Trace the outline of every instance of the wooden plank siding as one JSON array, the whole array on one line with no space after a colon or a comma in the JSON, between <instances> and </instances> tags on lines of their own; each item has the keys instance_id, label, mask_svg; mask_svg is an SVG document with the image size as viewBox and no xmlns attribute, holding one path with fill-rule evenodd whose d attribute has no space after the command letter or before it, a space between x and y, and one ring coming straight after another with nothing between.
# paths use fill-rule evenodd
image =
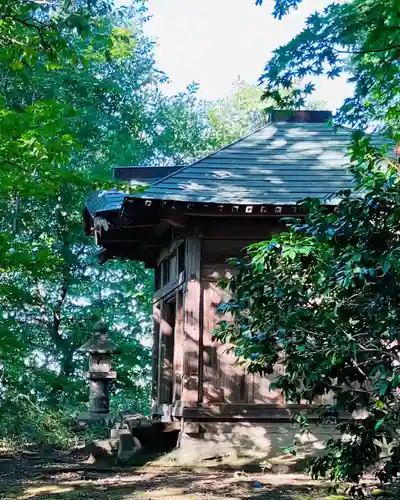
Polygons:
<instances>
[{"instance_id":1,"label":"wooden plank siding","mask_svg":"<svg viewBox=\"0 0 400 500\"><path fill-rule=\"evenodd\" d=\"M247 373L244 367L235 364L236 358L230 350L230 346L221 344L214 340L212 333L220 320L233 321L229 315L218 315L216 309L220 303L229 299L229 293L218 286L218 282L222 279L231 277L234 271L225 264L216 264L214 265L204 265L201 272L204 303L203 356L204 371L203 376L203 397L202 402L205 406L222 403L259 404L282 404L283 400L279 391L270 391L269 386L271 382L269 378Z\"/></svg>"},{"instance_id":2,"label":"wooden plank siding","mask_svg":"<svg viewBox=\"0 0 400 500\"><path fill-rule=\"evenodd\" d=\"M247 375L242 367L235 366L235 357L230 350L230 346L221 344L213 340L212 333L221 319L229 321L233 319L228 315L221 317L217 315L216 310L218 306L226 297L226 293L218 287L217 282L207 281L203 281L202 284L204 291L204 322L202 355L204 371L203 376L203 396L202 403L205 404L229 402L233 403L238 402L248 402L248 388L251 383L251 375Z\"/></svg>"},{"instance_id":3,"label":"wooden plank siding","mask_svg":"<svg viewBox=\"0 0 400 500\"><path fill-rule=\"evenodd\" d=\"M233 404L230 408L235 408L241 411L242 405L251 404L255 405L254 412L258 415L263 414L265 408L286 407L281 392L277 390L270 390L270 385L276 376L283 373L281 366L276 366L276 373L269 376L264 376L248 374L243 367L235 365L236 358L229 350L229 346L220 344L213 339L212 333L220 320L233 321L229 315L218 315L216 309L220 303L229 299L229 293L218 286L218 282L223 279L228 279L234 275L235 270L226 264L217 264L210 265L204 264L201 270L201 277L204 301L203 355L204 371L203 375L204 385L203 391L204 395L202 403L205 408L215 405L221 405L225 408ZM331 395L324 395L315 400L315 405L322 405L333 404L333 399ZM310 405L304 400L302 404L312 409L314 405Z\"/></svg>"}]
</instances>

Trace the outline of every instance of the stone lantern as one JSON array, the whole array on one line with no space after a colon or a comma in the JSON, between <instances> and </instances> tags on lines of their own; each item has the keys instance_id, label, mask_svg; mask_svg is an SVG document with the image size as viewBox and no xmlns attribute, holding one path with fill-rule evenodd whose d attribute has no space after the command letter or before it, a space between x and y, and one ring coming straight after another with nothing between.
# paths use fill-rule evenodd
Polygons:
<instances>
[{"instance_id":1,"label":"stone lantern","mask_svg":"<svg viewBox=\"0 0 400 500\"><path fill-rule=\"evenodd\" d=\"M103 323L98 323L92 338L87 341L78 351L89 353L89 370L85 373L85 377L89 380L90 386L89 413L87 416L89 420L98 420L107 419L109 408L109 389L111 380L116 379L116 372L111 370L111 356L119 351L117 345L107 338L106 325Z\"/></svg>"}]
</instances>

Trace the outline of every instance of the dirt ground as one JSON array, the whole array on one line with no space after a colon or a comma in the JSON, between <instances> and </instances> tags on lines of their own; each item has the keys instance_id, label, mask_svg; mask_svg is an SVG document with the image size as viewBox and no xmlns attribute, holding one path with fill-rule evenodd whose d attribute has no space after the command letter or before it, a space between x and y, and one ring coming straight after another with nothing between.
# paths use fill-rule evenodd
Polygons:
<instances>
[{"instance_id":1,"label":"dirt ground","mask_svg":"<svg viewBox=\"0 0 400 500\"><path fill-rule=\"evenodd\" d=\"M130 468L102 468L90 466L67 460L64 456L53 453L51 458L33 455L13 457L0 457L0 499L5 500L51 499L58 500L99 499L124 500L196 500L241 499L298 500L343 500L349 497L338 493L333 494L329 484L310 480L305 474L266 474L227 470L184 470L177 468L167 468L155 467L150 464L142 467Z\"/></svg>"},{"instance_id":2,"label":"dirt ground","mask_svg":"<svg viewBox=\"0 0 400 500\"><path fill-rule=\"evenodd\" d=\"M89 499L140 499L198 500L214 499L282 499L303 500L329 498L327 489L305 483L296 478L284 479L289 484L274 484L273 479L266 476L256 476L262 487L254 483L255 477L237 477L231 473L195 473L168 471L150 473L140 473L110 474L105 477L100 477L96 474L90 479L84 481L69 477L65 475L46 483L27 484L17 487L8 486L1 494L1 499L17 499L21 500L42 498L66 500Z\"/></svg>"}]
</instances>

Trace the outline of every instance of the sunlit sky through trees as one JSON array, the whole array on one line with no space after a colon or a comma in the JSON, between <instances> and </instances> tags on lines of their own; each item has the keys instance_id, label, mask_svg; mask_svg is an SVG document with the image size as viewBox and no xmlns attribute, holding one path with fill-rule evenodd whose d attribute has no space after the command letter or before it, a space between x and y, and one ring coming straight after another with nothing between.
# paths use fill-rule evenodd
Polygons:
<instances>
[{"instance_id":1,"label":"sunlit sky through trees","mask_svg":"<svg viewBox=\"0 0 400 500\"><path fill-rule=\"evenodd\" d=\"M195 82L200 85L199 96L208 99L215 99L228 94L234 81L240 78L249 83L256 83L263 69L265 63L274 49L287 42L300 31L307 17L317 9L323 8L331 0L308 0L281 21L273 19L272 12L273 3L266 1L262 7L255 7L255 0L149 0L148 5L152 19L146 24L146 33L157 41L156 58L159 68L167 73L171 81L165 88L165 92L172 94L184 90L189 83ZM325 78L315 79L316 89L313 99L326 101L330 109L334 110L342 103L343 99L351 93L351 88L344 78L329 80ZM116 5L130 5L130 0L116 0Z\"/></svg>"}]
</instances>

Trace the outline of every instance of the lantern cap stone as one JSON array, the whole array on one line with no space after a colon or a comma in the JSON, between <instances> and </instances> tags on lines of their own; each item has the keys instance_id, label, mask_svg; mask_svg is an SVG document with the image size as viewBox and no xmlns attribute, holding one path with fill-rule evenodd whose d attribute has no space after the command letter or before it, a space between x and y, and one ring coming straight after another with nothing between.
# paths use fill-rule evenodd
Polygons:
<instances>
[{"instance_id":1,"label":"lantern cap stone","mask_svg":"<svg viewBox=\"0 0 400 500\"><path fill-rule=\"evenodd\" d=\"M87 352L93 354L110 354L119 352L119 348L114 342L107 338L106 329L106 325L100 322L96 327L96 331L90 339L78 349L82 352Z\"/></svg>"},{"instance_id":2,"label":"lantern cap stone","mask_svg":"<svg viewBox=\"0 0 400 500\"><path fill-rule=\"evenodd\" d=\"M107 338L105 334L95 333L86 343L79 348L79 351L83 352L87 352L93 354L109 354L116 353L120 350L117 345L109 339Z\"/></svg>"}]
</instances>

